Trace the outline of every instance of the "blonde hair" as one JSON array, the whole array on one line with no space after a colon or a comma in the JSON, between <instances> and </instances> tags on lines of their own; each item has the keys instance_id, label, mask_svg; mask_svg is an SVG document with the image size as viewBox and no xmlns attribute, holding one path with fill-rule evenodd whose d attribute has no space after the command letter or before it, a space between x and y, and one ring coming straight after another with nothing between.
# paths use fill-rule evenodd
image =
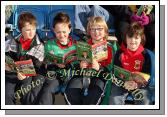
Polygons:
<instances>
[{"instance_id":1,"label":"blonde hair","mask_svg":"<svg viewBox=\"0 0 167 117\"><path fill-rule=\"evenodd\" d=\"M89 37L90 35L90 31L92 26L98 25L103 26L106 34L106 38L108 35L108 27L105 21L102 17L97 16L95 17L90 17L88 20L87 29L87 33Z\"/></svg>"}]
</instances>

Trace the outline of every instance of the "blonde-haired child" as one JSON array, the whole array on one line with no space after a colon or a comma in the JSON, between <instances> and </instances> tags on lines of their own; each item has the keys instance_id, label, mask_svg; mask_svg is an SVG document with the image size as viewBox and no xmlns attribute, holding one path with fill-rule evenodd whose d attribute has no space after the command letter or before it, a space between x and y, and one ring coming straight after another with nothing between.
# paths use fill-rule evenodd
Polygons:
<instances>
[{"instance_id":1,"label":"blonde-haired child","mask_svg":"<svg viewBox=\"0 0 167 117\"><path fill-rule=\"evenodd\" d=\"M93 105L100 104L103 95L106 87L107 81L105 80L103 75L111 72L112 68L113 52L112 46L108 45L107 46L108 58L102 61L98 62L98 61L94 59L91 65L86 61L82 60L81 62L80 60L80 69L84 69L89 71L90 70L98 72L96 73L100 72L99 75L93 76L81 76L72 78L68 85L67 90L66 88L65 96L68 103L68 104L77 105ZM87 27L87 33L90 37L87 41L87 43L91 45L101 43L99 42L106 41L108 34L108 27L106 23L102 17L91 17L88 22Z\"/></svg>"}]
</instances>

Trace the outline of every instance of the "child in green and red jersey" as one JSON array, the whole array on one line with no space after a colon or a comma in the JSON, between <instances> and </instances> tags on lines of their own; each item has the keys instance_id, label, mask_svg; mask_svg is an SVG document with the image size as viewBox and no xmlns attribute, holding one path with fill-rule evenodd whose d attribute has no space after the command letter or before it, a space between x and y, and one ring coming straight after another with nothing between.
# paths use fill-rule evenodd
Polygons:
<instances>
[{"instance_id":1,"label":"child in green and red jersey","mask_svg":"<svg viewBox=\"0 0 167 117\"><path fill-rule=\"evenodd\" d=\"M54 17L53 24L53 29L56 36L54 39L51 39L46 42L45 47L45 55L46 59L49 59L50 56L47 54L51 54L55 56L59 57L59 59L58 58L53 60L52 63L48 63L46 66L49 74L49 71L55 71L55 78L52 79L46 78L42 91L40 93L40 99L38 100L38 104L53 104L53 100L52 96L58 88L61 85L67 82L63 81L68 79L64 78L67 76L62 77L62 73L61 75L60 72L56 72L60 70L73 68L75 64L74 60L76 60L75 53L76 55L76 48L75 44L73 40L69 35L71 31L71 22L69 17L66 13L62 12L60 12ZM65 60L65 58L69 58L71 56L70 60L65 62L62 61ZM61 58L62 60L58 60ZM63 62L60 62L61 61Z\"/></svg>"}]
</instances>

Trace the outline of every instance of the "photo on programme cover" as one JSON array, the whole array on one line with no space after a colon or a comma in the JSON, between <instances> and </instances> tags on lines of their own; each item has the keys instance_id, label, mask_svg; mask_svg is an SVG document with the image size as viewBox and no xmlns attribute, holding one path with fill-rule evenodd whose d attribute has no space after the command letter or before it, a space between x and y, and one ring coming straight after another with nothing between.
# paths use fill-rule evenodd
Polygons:
<instances>
[{"instance_id":1,"label":"photo on programme cover","mask_svg":"<svg viewBox=\"0 0 167 117\"><path fill-rule=\"evenodd\" d=\"M159 1L149 2L145 1L141 2L121 2L105 1L104 3L99 1L95 4L87 1L82 5L76 1L72 5L72 2L58 2L41 2L39 6L37 2L28 3L28 2L11 3L4 2L3 9L4 19L3 30L5 30L5 35L3 32L3 40L5 44L1 45L2 49L3 59L5 63L2 70L3 76L1 76L3 87L3 98L2 107L6 109L29 109L30 107L25 105L31 105L31 109L105 109L144 109L155 109L159 108L159 64L154 63L159 60ZM20 67L18 71L18 63Z\"/></svg>"}]
</instances>

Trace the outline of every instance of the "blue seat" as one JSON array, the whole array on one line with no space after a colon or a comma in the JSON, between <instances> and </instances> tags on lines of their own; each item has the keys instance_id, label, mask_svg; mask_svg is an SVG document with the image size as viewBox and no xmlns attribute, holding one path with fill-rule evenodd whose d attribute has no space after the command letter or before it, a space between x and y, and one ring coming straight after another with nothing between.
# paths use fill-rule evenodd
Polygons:
<instances>
[{"instance_id":1,"label":"blue seat","mask_svg":"<svg viewBox=\"0 0 167 117\"><path fill-rule=\"evenodd\" d=\"M40 38L45 39L46 37L46 39L50 38L55 37L54 32L52 30L52 25L54 16L59 12L62 11L66 12L69 16L72 24L72 27L74 27L74 22L75 16L74 11L75 13L74 6L75 5L17 5L13 6L13 13L7 22L7 24L11 24L10 26L11 30L10 31L12 32L12 36L14 36L14 37L20 34L20 30L19 32L17 23L18 21L18 15L19 17L20 13L25 11L30 12L37 18L38 25L37 26L37 33L39 34ZM72 31L70 35L75 39L79 39L79 37L74 34L72 29Z\"/></svg>"},{"instance_id":2,"label":"blue seat","mask_svg":"<svg viewBox=\"0 0 167 117\"><path fill-rule=\"evenodd\" d=\"M155 100L155 54L151 51L147 49L146 50L150 56L151 60L151 69L152 67L151 72L151 77L149 81L150 97L150 99L154 104Z\"/></svg>"},{"instance_id":3,"label":"blue seat","mask_svg":"<svg viewBox=\"0 0 167 117\"><path fill-rule=\"evenodd\" d=\"M20 34L20 32L18 28L18 19L19 15L23 12L30 12L36 17L38 25L37 23L37 31L38 35L42 38L45 35L44 32L45 34L44 30L46 27L46 16L48 11L46 10L49 10L49 6L43 5L17 5L14 7L14 11L12 17L11 15L12 19L11 21L11 17L9 23L12 23L12 30L13 30L12 34L14 37Z\"/></svg>"},{"instance_id":4,"label":"blue seat","mask_svg":"<svg viewBox=\"0 0 167 117\"><path fill-rule=\"evenodd\" d=\"M62 11L68 14L70 18L72 25L73 28L74 24L74 6L72 5L51 5L50 7L49 18L48 25L49 27L48 28L52 27L53 21L53 19L57 13Z\"/></svg>"}]
</instances>

